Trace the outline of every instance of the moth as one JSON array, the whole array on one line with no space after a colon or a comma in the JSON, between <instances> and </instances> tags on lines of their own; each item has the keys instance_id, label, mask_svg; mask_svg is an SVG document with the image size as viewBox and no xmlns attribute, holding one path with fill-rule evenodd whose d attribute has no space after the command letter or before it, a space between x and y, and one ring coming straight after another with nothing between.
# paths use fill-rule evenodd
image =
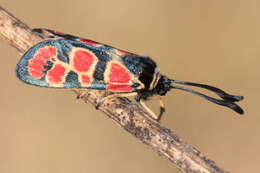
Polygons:
<instances>
[{"instance_id":1,"label":"moth","mask_svg":"<svg viewBox=\"0 0 260 173\"><path fill-rule=\"evenodd\" d=\"M164 96L169 90L176 89L186 91L204 98L209 101L229 108L242 115L245 112L235 102L241 101L244 96L239 96L231 95L218 88L208 85L182 81L171 79L160 73L159 69L155 61L147 56L142 56L132 53L104 44L94 41L47 29L33 29L33 32L46 39L35 45L26 52L21 59L16 68L16 76L22 81L28 84L41 87L60 88L80 88L109 91L112 94L103 98L118 96L135 96L135 100L142 105L145 110L150 114L152 118L159 121L165 109L161 96ZM158 99L160 103L160 112L158 116L153 113L145 104L145 101L150 99ZM221 99L214 98L193 90L179 86L180 85L187 85L207 89L217 94Z\"/></svg>"}]
</instances>

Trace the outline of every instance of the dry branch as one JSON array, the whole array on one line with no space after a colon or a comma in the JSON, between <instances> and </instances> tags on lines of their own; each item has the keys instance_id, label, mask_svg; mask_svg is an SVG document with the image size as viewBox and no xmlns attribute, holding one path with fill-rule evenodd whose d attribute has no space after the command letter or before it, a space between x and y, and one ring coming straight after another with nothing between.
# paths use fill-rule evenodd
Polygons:
<instances>
[{"instance_id":1,"label":"dry branch","mask_svg":"<svg viewBox=\"0 0 260 173\"><path fill-rule=\"evenodd\" d=\"M124 129L136 137L142 142L150 146L162 156L174 163L182 170L189 173L223 173L226 172L212 161L205 158L198 150L184 142L181 138L174 134L168 129L160 124L148 118L148 114L143 111L140 106L132 102L126 98L112 98L105 101L99 108L106 115L113 120ZM21 54L37 43L43 40L42 38L32 33L30 28L12 15L1 7L0 8L0 37L17 49ZM103 93L95 90L90 90L82 99L86 102L88 102L96 106L97 101L102 97ZM79 90L73 90L78 95L83 91Z\"/></svg>"}]
</instances>

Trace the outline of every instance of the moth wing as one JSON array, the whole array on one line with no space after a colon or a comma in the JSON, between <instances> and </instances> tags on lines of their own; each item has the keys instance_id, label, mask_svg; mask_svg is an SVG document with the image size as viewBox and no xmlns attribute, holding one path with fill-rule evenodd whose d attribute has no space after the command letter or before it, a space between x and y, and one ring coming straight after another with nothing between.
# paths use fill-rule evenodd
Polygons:
<instances>
[{"instance_id":1,"label":"moth wing","mask_svg":"<svg viewBox=\"0 0 260 173\"><path fill-rule=\"evenodd\" d=\"M95 66L99 61L97 56L103 56L102 59L104 61L109 61L109 55L102 53L101 55L101 50L96 49L95 51L93 47L71 40L47 40L37 44L31 48L25 53L16 67L16 71L17 77L25 83L43 87L81 88L85 88L90 86L92 80L93 82L92 76L95 70Z\"/></svg>"},{"instance_id":2,"label":"moth wing","mask_svg":"<svg viewBox=\"0 0 260 173\"><path fill-rule=\"evenodd\" d=\"M113 59L109 53L109 49L105 49L101 47L95 47L78 41L70 40L47 40L37 44L26 52L21 59L16 68L16 73L18 78L25 83L42 87L67 88L86 88L104 90L105 89L116 92L133 92L140 84L136 77L132 76L122 64L121 67L117 67L120 63L118 59ZM130 76L128 82L124 82L126 75Z\"/></svg>"}]
</instances>

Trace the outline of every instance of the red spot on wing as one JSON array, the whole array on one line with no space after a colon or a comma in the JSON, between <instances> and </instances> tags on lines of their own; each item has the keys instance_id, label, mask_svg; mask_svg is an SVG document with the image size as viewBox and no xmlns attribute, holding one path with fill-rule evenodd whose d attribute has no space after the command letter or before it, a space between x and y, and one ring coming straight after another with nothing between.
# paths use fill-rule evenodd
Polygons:
<instances>
[{"instance_id":1,"label":"red spot on wing","mask_svg":"<svg viewBox=\"0 0 260 173\"><path fill-rule=\"evenodd\" d=\"M97 42L91 40L85 39L80 39L80 41L86 44L93 46L98 46L101 45Z\"/></svg>"},{"instance_id":2,"label":"red spot on wing","mask_svg":"<svg viewBox=\"0 0 260 173\"><path fill-rule=\"evenodd\" d=\"M42 71L44 70L44 68L39 66L39 67L35 65L36 66L30 66L30 72L31 76L37 79L39 79L44 75Z\"/></svg>"},{"instance_id":3,"label":"red spot on wing","mask_svg":"<svg viewBox=\"0 0 260 173\"><path fill-rule=\"evenodd\" d=\"M40 78L44 75L43 72L44 70L43 65L45 65L45 61L44 61L37 59L32 59L29 64L28 66L28 70L31 76L35 78Z\"/></svg>"},{"instance_id":4,"label":"red spot on wing","mask_svg":"<svg viewBox=\"0 0 260 173\"><path fill-rule=\"evenodd\" d=\"M82 50L78 50L76 51L75 51L73 60L75 69L80 72L87 72L90 68L94 61L94 57L90 52Z\"/></svg>"},{"instance_id":5,"label":"red spot on wing","mask_svg":"<svg viewBox=\"0 0 260 173\"><path fill-rule=\"evenodd\" d=\"M90 85L90 78L88 76L84 75L81 76L82 80L83 83L88 85L89 83Z\"/></svg>"},{"instance_id":6,"label":"red spot on wing","mask_svg":"<svg viewBox=\"0 0 260 173\"><path fill-rule=\"evenodd\" d=\"M107 88L109 91L118 92L132 92L132 87L128 85L123 85L113 84L109 84L108 86L107 84Z\"/></svg>"},{"instance_id":7,"label":"red spot on wing","mask_svg":"<svg viewBox=\"0 0 260 173\"><path fill-rule=\"evenodd\" d=\"M110 71L109 76L109 83L119 83L124 84L128 83L131 79L131 77L129 73L126 69L127 68L125 68L118 64L114 63L113 64L112 62Z\"/></svg>"},{"instance_id":8,"label":"red spot on wing","mask_svg":"<svg viewBox=\"0 0 260 173\"><path fill-rule=\"evenodd\" d=\"M62 77L64 76L65 72L65 67L61 66L63 65L57 64L56 64L53 69L49 70L47 76L49 82L52 83L56 84L62 82Z\"/></svg>"},{"instance_id":9,"label":"red spot on wing","mask_svg":"<svg viewBox=\"0 0 260 173\"><path fill-rule=\"evenodd\" d=\"M42 78L44 74L43 71L45 71L44 65L46 65L46 61L51 59L52 57L56 56L57 51L55 47L47 46L49 47L45 47L38 50L33 58L29 60L28 69L29 74L33 77L37 79Z\"/></svg>"}]
</instances>

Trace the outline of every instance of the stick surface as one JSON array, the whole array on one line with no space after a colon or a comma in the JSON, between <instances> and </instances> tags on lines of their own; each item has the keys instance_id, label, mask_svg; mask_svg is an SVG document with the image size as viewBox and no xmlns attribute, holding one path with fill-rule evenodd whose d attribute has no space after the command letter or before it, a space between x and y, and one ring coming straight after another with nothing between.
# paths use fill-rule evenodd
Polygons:
<instances>
[{"instance_id":1,"label":"stick surface","mask_svg":"<svg viewBox=\"0 0 260 173\"><path fill-rule=\"evenodd\" d=\"M185 142L167 128L149 118L149 114L143 111L139 105L132 103L128 98L112 98L105 101L99 108L103 113L113 120L125 130L132 134L142 142L150 146L162 156L175 164L183 171L189 173L224 173L226 172L212 161L206 158L196 149ZM32 33L30 28L12 15L1 7L0 8L0 37L14 47L21 53L23 53L38 42L43 41L43 39ZM87 94L82 97L83 101L90 103L95 106L97 106L98 101L103 97L103 92L93 90L89 90ZM75 90L73 91L78 95L82 94L82 90Z\"/></svg>"}]
</instances>

